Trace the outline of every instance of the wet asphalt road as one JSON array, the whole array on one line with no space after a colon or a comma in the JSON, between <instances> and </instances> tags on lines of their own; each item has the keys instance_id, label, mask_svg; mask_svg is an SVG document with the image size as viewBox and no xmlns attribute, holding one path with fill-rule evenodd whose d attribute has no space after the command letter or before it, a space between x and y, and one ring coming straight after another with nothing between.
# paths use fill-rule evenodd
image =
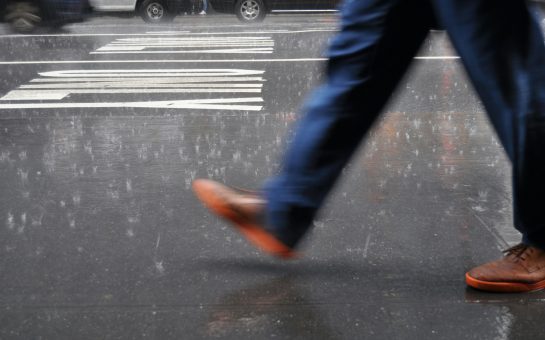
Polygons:
<instances>
[{"instance_id":1,"label":"wet asphalt road","mask_svg":"<svg viewBox=\"0 0 545 340\"><path fill-rule=\"evenodd\" d=\"M432 32L383 116L349 167L302 247L305 257L286 264L257 253L223 222L205 212L188 189L193 178L208 177L243 187L256 188L279 168L279 160L307 92L323 79L323 50L336 28L335 15L271 16L260 26L243 26L230 16L180 17L170 26L147 26L138 18L103 17L69 27L62 33L39 32L28 36L12 35L3 28L0 68L0 287L0 338L41 339L187 339L210 338L241 339L279 338L286 339L543 339L544 293L509 295L486 294L465 287L463 275L471 267L500 256L500 251L520 238L511 227L511 201L509 164L445 34Z\"/></svg>"}]
</instances>

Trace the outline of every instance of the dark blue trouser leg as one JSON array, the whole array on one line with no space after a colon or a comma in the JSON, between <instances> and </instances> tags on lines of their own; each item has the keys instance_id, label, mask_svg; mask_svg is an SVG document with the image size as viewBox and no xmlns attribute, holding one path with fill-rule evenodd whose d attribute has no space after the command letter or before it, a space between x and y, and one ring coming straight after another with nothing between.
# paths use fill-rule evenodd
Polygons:
<instances>
[{"instance_id":1,"label":"dark blue trouser leg","mask_svg":"<svg viewBox=\"0 0 545 340\"><path fill-rule=\"evenodd\" d=\"M351 156L385 105L407 68L433 23L434 15L428 0L350 0L344 4L342 12L341 30L330 45L326 83L314 93L304 110L306 114L298 124L294 139L285 157L282 172L265 186L265 192L268 200L267 215L269 225L279 230L288 244L294 245L309 227L316 212Z\"/></svg>"},{"instance_id":2,"label":"dark blue trouser leg","mask_svg":"<svg viewBox=\"0 0 545 340\"><path fill-rule=\"evenodd\" d=\"M484 105L502 143L513 165L513 197L515 226L524 236L526 242L545 249L545 47L541 30L528 9L525 1L497 0L432 0L438 17L447 30L455 46L462 58L469 75Z\"/></svg>"}]
</instances>

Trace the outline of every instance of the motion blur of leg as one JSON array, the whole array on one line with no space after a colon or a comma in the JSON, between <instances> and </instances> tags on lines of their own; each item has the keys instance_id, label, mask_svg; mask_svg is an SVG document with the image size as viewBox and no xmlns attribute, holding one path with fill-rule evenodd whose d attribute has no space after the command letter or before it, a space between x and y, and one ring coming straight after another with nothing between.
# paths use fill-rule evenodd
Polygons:
<instances>
[{"instance_id":1,"label":"motion blur of leg","mask_svg":"<svg viewBox=\"0 0 545 340\"><path fill-rule=\"evenodd\" d=\"M248 203L250 195L208 180L196 180L193 186L196 193L203 203L213 211L233 223L241 233L261 249L280 257L291 257L296 246L310 226L315 215L345 165L393 92L396 86L434 22L434 15L429 0L353 0L345 3L342 10L341 29L330 46L326 83L312 96L304 109L306 115L299 123L293 142L286 153L280 174L268 182L261 197L263 202ZM266 232L267 236L257 237L253 234L257 231ZM285 247L273 245L275 240Z\"/></svg>"},{"instance_id":2,"label":"motion blur of leg","mask_svg":"<svg viewBox=\"0 0 545 340\"><path fill-rule=\"evenodd\" d=\"M328 53L327 82L313 94L304 109L306 115L298 124L294 139L285 156L282 170L278 176L270 180L264 188L268 203L267 212L267 222L284 234L288 234L293 244L297 243L307 231L324 200L357 147L382 110L434 22L434 14L427 0L413 1L353 0L345 3L342 13L341 31L333 40Z\"/></svg>"},{"instance_id":3,"label":"motion blur of leg","mask_svg":"<svg viewBox=\"0 0 545 340\"><path fill-rule=\"evenodd\" d=\"M545 216L542 211L545 200L545 153L543 149L545 145L545 47L541 30L524 1L468 0L432 0L438 16L450 35L452 41L461 56L470 77L481 98L500 139L513 165L513 186L514 220L515 226L523 235L522 243L506 251L506 255L503 259L475 268L465 275L469 285L480 289L498 291L527 291L545 288Z\"/></svg>"},{"instance_id":4,"label":"motion blur of leg","mask_svg":"<svg viewBox=\"0 0 545 340\"><path fill-rule=\"evenodd\" d=\"M306 116L300 121L295 137L286 154L280 174L268 182L258 204L243 205L251 195L230 189L218 183L205 180L195 181L194 188L201 200L216 213L228 219L244 233L249 229L262 231L285 247L282 251L245 235L262 249L278 256L285 254L285 249L293 250L309 228L315 215L344 167L384 106L437 16L449 34L487 111L501 141L513 164L515 226L524 236L521 244L507 250L504 258L475 268L466 274L466 283L478 289L507 292L545 289L545 215L539 210L545 200L545 153L539 149L545 147L545 49L541 32L524 1L467 0L350 0L343 7L341 31L332 42L329 52L327 81L312 97L305 108Z\"/></svg>"}]
</instances>

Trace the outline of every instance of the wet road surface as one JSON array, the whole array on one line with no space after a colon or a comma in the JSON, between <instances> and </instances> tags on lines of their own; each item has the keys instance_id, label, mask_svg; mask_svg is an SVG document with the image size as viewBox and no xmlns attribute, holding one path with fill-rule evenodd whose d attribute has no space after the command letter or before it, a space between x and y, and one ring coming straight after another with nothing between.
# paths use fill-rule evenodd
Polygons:
<instances>
[{"instance_id":1,"label":"wet road surface","mask_svg":"<svg viewBox=\"0 0 545 340\"><path fill-rule=\"evenodd\" d=\"M65 32L18 36L5 31L0 40L3 50L0 65L0 253L0 339L103 339L128 338L179 339L215 338L236 339L282 338L297 339L542 339L545 293L502 295L482 293L465 287L463 277L469 268L500 256L500 250L518 242L520 236L513 230L509 164L444 32L432 32L388 107L331 196L302 247L305 256L293 262L279 262L255 251L224 223L205 211L189 191L191 180L206 176L237 186L255 188L277 170L284 145L288 142L303 99L323 78L323 48L336 29L335 15L311 16L271 16L260 26L243 26L230 16L180 17L170 26L147 26L138 18L97 18L83 24L69 26Z\"/></svg>"}]
</instances>

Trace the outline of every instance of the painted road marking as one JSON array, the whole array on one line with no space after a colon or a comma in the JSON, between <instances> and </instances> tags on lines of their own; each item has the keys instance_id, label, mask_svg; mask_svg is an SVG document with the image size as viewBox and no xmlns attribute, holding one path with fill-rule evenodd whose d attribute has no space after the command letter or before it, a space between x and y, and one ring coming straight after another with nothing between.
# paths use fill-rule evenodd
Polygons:
<instances>
[{"instance_id":1,"label":"painted road marking","mask_svg":"<svg viewBox=\"0 0 545 340\"><path fill-rule=\"evenodd\" d=\"M66 70L42 72L38 74L44 77L68 78L73 77L94 77L101 78L124 77L132 78L133 77L181 77L179 76L192 77L229 76L233 77L254 75L257 76L263 75L265 71L238 69L105 69L101 70ZM234 79L238 78L230 78Z\"/></svg>"},{"instance_id":2,"label":"painted road marking","mask_svg":"<svg viewBox=\"0 0 545 340\"><path fill-rule=\"evenodd\" d=\"M225 54L241 54L245 53L260 54L268 54L273 53L274 45L274 40L270 37L236 36L229 37L201 37L197 38L191 37L152 37L130 38L117 39L91 53L92 54L177 54L216 54L220 53Z\"/></svg>"},{"instance_id":3,"label":"painted road marking","mask_svg":"<svg viewBox=\"0 0 545 340\"><path fill-rule=\"evenodd\" d=\"M33 103L11 104L0 104L0 109L26 109L81 108L154 108L177 109L204 109L227 110L261 111L262 105L232 105L235 103L259 103L263 102L263 98L259 97L247 97L245 98L232 98L210 99L186 100L156 101L134 102L107 102L67 103Z\"/></svg>"},{"instance_id":4,"label":"painted road marking","mask_svg":"<svg viewBox=\"0 0 545 340\"><path fill-rule=\"evenodd\" d=\"M178 35L221 35L244 34L284 34L305 33L328 32L337 32L338 30L335 25L330 28L320 28L312 29L290 30L285 29L273 30L251 31L222 32L195 32L193 33L185 31L149 31L145 34Z\"/></svg>"},{"instance_id":5,"label":"painted road marking","mask_svg":"<svg viewBox=\"0 0 545 340\"><path fill-rule=\"evenodd\" d=\"M180 35L192 35L190 36L199 35L223 35L246 34L296 34L301 33L324 32L335 32L339 30L335 27L330 28L311 29L295 30L275 30L253 31L234 31L226 32L225 30L222 32L198 32L176 31L166 31L167 34ZM56 34L12 34L0 35L0 39L10 38L48 37L84 37L107 36L144 36L149 34L164 35L164 31L155 32L152 31L143 33L78 33ZM215 26L211 28L217 27Z\"/></svg>"},{"instance_id":6,"label":"painted road marking","mask_svg":"<svg viewBox=\"0 0 545 340\"><path fill-rule=\"evenodd\" d=\"M233 69L105 69L101 70L67 70L40 72L39 77L9 92L0 98L0 109L104 107L133 107L176 108L238 110L261 111L262 105L249 104L263 101L262 97L255 97L256 94L261 95L264 81L263 75L265 71L261 70ZM149 97L149 101L124 100L117 102L96 102L97 95L110 95L112 94L135 95L140 98L143 94ZM68 101L72 94L79 95L74 98L78 101L81 95L93 95L93 102ZM180 101L180 95L192 97L201 94L207 94L207 98L184 98ZM219 98L210 98L211 94L224 94ZM164 95L176 95L170 100L165 100ZM152 96L162 94L160 100L154 100ZM240 97L240 94L251 94L249 97Z\"/></svg>"},{"instance_id":7,"label":"painted road marking","mask_svg":"<svg viewBox=\"0 0 545 340\"><path fill-rule=\"evenodd\" d=\"M134 63L140 63L145 64L154 63L158 63L162 64L167 63L262 63L285 62L323 62L329 60L326 58L279 58L277 59L215 59L211 60L189 59L164 59L148 60L144 59L136 60L57 60L46 61L48 60L34 61L0 61L0 65L22 65L45 64L121 64L125 63L129 64ZM461 58L458 56L418 56L413 59L420 60L456 60Z\"/></svg>"}]
</instances>

